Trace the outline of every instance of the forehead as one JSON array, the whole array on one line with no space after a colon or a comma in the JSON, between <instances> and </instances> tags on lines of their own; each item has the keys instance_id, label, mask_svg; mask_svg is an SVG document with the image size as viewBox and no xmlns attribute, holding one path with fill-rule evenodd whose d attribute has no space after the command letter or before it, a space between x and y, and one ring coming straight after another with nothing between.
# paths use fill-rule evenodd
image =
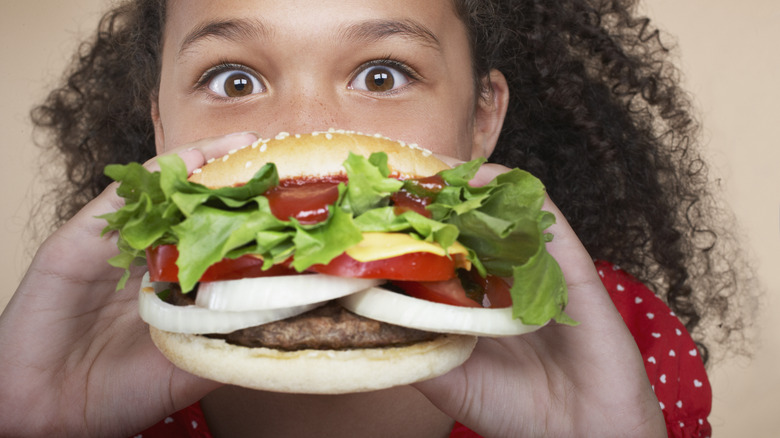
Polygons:
<instances>
[{"instance_id":1,"label":"forehead","mask_svg":"<svg viewBox=\"0 0 780 438\"><path fill-rule=\"evenodd\" d=\"M465 27L458 18L451 0L282 0L171 0L168 4L165 31L165 49L184 52L195 43L215 37L231 40L249 39L255 37L271 38L276 37L288 42L325 39L329 41L351 37L375 38L391 36L401 36L408 39L415 39L422 44L439 44L443 47L454 42L461 46L466 37Z\"/></svg>"}]
</instances>

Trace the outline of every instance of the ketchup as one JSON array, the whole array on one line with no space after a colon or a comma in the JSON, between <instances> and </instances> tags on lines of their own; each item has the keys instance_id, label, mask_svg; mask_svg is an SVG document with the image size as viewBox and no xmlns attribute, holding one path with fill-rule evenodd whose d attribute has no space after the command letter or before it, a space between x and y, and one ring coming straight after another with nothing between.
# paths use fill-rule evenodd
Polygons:
<instances>
[{"instance_id":1,"label":"ketchup","mask_svg":"<svg viewBox=\"0 0 780 438\"><path fill-rule=\"evenodd\" d=\"M328 205L335 203L338 199L338 183L346 181L346 177L325 177L321 178L298 178L281 180L279 185L267 190L264 196L268 199L271 211L279 220L288 220L293 217L303 224L314 224L325 220L328 216Z\"/></svg>"},{"instance_id":2,"label":"ketchup","mask_svg":"<svg viewBox=\"0 0 780 438\"><path fill-rule=\"evenodd\" d=\"M271 211L279 220L288 220L294 218L303 224L313 224L326 220L329 213L328 206L338 201L338 184L346 181L346 176L290 178L280 181L279 185L268 190L264 195L268 199ZM425 178L405 180L403 188L391 196L391 200L397 215L407 211L414 211L430 219L431 213L424 208L435 200L437 194L441 191L445 184L439 174Z\"/></svg>"},{"instance_id":3,"label":"ketchup","mask_svg":"<svg viewBox=\"0 0 780 438\"><path fill-rule=\"evenodd\" d=\"M444 188L445 184L444 180L438 175L434 175L426 178L405 180L402 189L392 195L391 198L397 215L407 211L414 211L428 218L432 215L425 207L435 200L439 192Z\"/></svg>"}]
</instances>

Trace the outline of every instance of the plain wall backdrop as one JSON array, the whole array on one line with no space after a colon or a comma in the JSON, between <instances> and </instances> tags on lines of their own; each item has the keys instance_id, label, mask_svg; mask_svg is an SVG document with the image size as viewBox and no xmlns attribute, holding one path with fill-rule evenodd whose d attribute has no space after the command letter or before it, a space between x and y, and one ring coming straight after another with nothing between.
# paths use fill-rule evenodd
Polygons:
<instances>
[{"instance_id":1,"label":"plain wall backdrop","mask_svg":"<svg viewBox=\"0 0 780 438\"><path fill-rule=\"evenodd\" d=\"M674 46L686 87L694 96L702 120L706 155L711 159L712 178L720 178L726 202L736 213L744 239L756 263L756 270L766 290L756 322L759 332L752 359L727 360L713 365L710 371L715 393L713 413L710 418L716 436L776 436L780 427L780 374L776 371L780 358L780 318L773 317L780 312L780 223L780 148L777 140L780 123L780 51L776 48L780 38L780 2L773 0L648 0L642 7L665 34L664 42ZM0 0L0 80L0 129L3 155L0 164L0 249L0 277L5 279L0 290L0 310L4 307L16 288L38 243L27 227L36 196L44 187L35 181L42 167L37 149L33 145L28 113L54 84L82 38L91 35L102 12L109 4L104 0Z\"/></svg>"}]
</instances>

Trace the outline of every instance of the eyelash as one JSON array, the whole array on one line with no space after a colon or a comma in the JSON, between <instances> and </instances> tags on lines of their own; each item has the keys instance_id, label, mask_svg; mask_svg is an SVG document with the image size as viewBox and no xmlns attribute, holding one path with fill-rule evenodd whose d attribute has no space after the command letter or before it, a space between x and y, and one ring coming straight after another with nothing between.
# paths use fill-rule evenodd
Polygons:
<instances>
[{"instance_id":1,"label":"eyelash","mask_svg":"<svg viewBox=\"0 0 780 438\"><path fill-rule=\"evenodd\" d=\"M384 58L372 60L362 64L357 68L352 80L361 72L368 68L376 66L385 66L397 69L402 73L407 76L413 81L419 81L423 79L417 72L406 63L390 57L384 57Z\"/></svg>"},{"instance_id":2,"label":"eyelash","mask_svg":"<svg viewBox=\"0 0 780 438\"><path fill-rule=\"evenodd\" d=\"M205 71L196 82L193 88L196 90L207 88L212 79L224 72L235 70L242 71L248 74L252 75L260 80L261 76L254 70L242 64L227 61L223 61Z\"/></svg>"}]
</instances>

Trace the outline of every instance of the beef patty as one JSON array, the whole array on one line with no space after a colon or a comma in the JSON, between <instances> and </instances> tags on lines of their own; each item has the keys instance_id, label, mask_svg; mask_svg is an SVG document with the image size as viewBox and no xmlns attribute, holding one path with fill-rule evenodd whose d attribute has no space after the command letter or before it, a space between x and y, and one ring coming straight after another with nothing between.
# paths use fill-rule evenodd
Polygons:
<instances>
[{"instance_id":1,"label":"beef patty","mask_svg":"<svg viewBox=\"0 0 780 438\"><path fill-rule=\"evenodd\" d=\"M239 330L226 334L206 334L207 337L222 339L231 344L249 347L264 347L288 351L308 349L333 350L341 350L355 348L377 348L408 345L435 339L442 335L434 333L398 326L366 318L348 311L332 300L322 306L291 318ZM183 295L176 286L165 300L173 305L190 305L194 303L197 290Z\"/></svg>"}]
</instances>

